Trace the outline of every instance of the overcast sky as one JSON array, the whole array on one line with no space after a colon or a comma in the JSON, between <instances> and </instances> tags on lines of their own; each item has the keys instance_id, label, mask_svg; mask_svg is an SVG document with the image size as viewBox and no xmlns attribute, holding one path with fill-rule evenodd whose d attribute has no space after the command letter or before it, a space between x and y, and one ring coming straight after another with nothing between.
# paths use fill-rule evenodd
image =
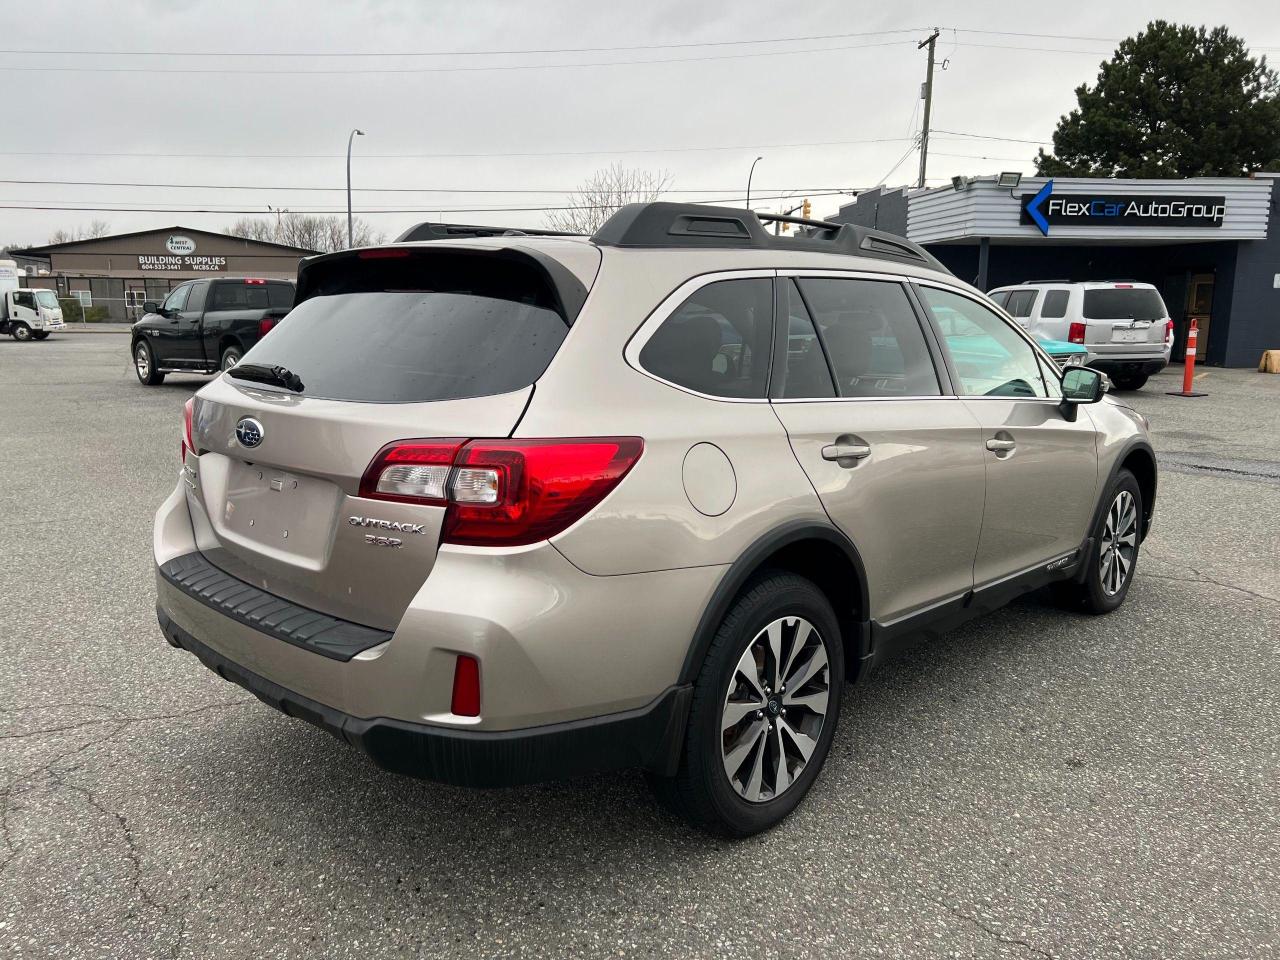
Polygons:
<instances>
[{"instance_id":1,"label":"overcast sky","mask_svg":"<svg viewBox=\"0 0 1280 960\"><path fill-rule=\"evenodd\" d=\"M813 195L815 214L831 214L842 201L825 190L913 182L919 162L909 139L920 130L919 98L926 57L915 45L934 26L940 27L929 179L1031 169L1037 141L1048 141L1058 117L1074 104L1073 88L1093 78L1117 41L1157 16L1189 23L1225 24L1271 60L1280 55L1280 23L1274 1L1034 4L1000 2L867 4L846 0L695 2L686 0L514 2L491 0L345 0L341 2L133 0L89 4L72 0L0 1L0 60L7 110L0 145L0 179L255 186L272 189L184 189L3 183L0 206L147 207L149 212L0 210L0 243L44 243L52 232L103 218L115 233L176 224L222 230L240 213L153 212L155 208L345 210L344 153L349 130L358 126L353 165L356 210L392 237L421 219L540 227L544 213L473 208L552 206L595 169L613 162L667 172L686 196L741 201L750 165L758 154L752 205L777 209L780 195ZM411 188L459 192L372 192L369 188ZM616 48L571 52L526 52L566 48Z\"/></svg>"}]
</instances>

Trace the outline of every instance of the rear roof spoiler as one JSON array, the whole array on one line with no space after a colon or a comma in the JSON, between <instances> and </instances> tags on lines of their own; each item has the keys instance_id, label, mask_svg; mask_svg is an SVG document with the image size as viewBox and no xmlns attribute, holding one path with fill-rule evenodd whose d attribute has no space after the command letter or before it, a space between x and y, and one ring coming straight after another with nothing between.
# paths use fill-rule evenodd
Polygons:
<instances>
[{"instance_id":1,"label":"rear roof spoiler","mask_svg":"<svg viewBox=\"0 0 1280 960\"><path fill-rule=\"evenodd\" d=\"M507 227L499 227L479 225L453 224L439 222L422 222L411 227L393 241L399 243L475 237L511 237L528 236L551 237L577 237L583 235L557 231Z\"/></svg>"},{"instance_id":2,"label":"rear roof spoiler","mask_svg":"<svg viewBox=\"0 0 1280 960\"><path fill-rule=\"evenodd\" d=\"M746 209L660 201L625 205L598 229L591 239L598 245L631 248L733 248L832 253L886 260L926 267L950 274L944 265L920 246L898 235L855 225L756 213ZM764 229L761 220L794 223L810 228L812 232L807 236L784 237L771 234Z\"/></svg>"}]
</instances>

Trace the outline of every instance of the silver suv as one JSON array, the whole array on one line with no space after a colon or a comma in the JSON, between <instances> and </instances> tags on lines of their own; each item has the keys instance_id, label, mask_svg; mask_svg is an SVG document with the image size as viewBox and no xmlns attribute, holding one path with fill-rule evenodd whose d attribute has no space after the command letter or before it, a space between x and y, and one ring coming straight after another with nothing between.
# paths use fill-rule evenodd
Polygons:
<instances>
[{"instance_id":1,"label":"silver suv","mask_svg":"<svg viewBox=\"0 0 1280 960\"><path fill-rule=\"evenodd\" d=\"M1159 292L1152 284L1133 281L1109 281L1093 282L1043 281L993 289L989 294L992 301L1008 311L1020 325L1036 336L1078 345L1088 352L1088 365L1107 373L1119 390L1140 390L1149 377L1168 366L1174 340L1174 324Z\"/></svg>"},{"instance_id":2,"label":"silver suv","mask_svg":"<svg viewBox=\"0 0 1280 960\"><path fill-rule=\"evenodd\" d=\"M314 257L301 265L295 310L242 358L187 402L180 479L155 520L159 621L168 640L287 714L321 725L393 771L462 785L501 786L627 767L645 769L661 798L701 827L739 837L774 825L797 805L820 772L846 699L877 665L911 642L1049 584L1071 605L1101 614L1123 603L1152 514L1157 470L1142 416L1104 394L1101 373L1076 366L1061 371L1030 337L914 244L873 230L805 221L812 236L775 238L746 210L654 203L624 207L590 239L515 235L408 242ZM969 321L945 333L938 313Z\"/></svg>"}]
</instances>

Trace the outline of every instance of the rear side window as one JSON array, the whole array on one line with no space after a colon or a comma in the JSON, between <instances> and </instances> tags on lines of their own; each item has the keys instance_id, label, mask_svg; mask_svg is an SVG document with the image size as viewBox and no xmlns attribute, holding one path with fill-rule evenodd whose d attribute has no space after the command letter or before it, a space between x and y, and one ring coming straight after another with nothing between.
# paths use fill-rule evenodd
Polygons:
<instances>
[{"instance_id":1,"label":"rear side window","mask_svg":"<svg viewBox=\"0 0 1280 960\"><path fill-rule=\"evenodd\" d=\"M800 278L799 287L817 327L835 373L840 397L937 396L941 391L921 326L905 290L899 283L857 279Z\"/></svg>"},{"instance_id":2,"label":"rear side window","mask_svg":"<svg viewBox=\"0 0 1280 960\"><path fill-rule=\"evenodd\" d=\"M1084 293L1083 314L1086 319L1111 320L1158 320L1167 317L1165 306L1158 292L1149 288L1117 288L1113 289L1087 289Z\"/></svg>"},{"instance_id":3,"label":"rear side window","mask_svg":"<svg viewBox=\"0 0 1280 960\"><path fill-rule=\"evenodd\" d=\"M774 395L784 399L806 398L811 399L834 398L836 393L822 345L818 339L815 326L793 281L785 281L787 285L788 303L788 329L785 358L785 375L780 386L776 387Z\"/></svg>"},{"instance_id":4,"label":"rear side window","mask_svg":"<svg viewBox=\"0 0 1280 960\"><path fill-rule=\"evenodd\" d=\"M293 284L283 283L271 283L267 284L269 307L274 308L289 308L293 305L295 294Z\"/></svg>"},{"instance_id":5,"label":"rear side window","mask_svg":"<svg viewBox=\"0 0 1280 960\"><path fill-rule=\"evenodd\" d=\"M773 320L772 281L764 277L713 282L699 289L667 318L640 351L639 360L644 369L665 380L694 391L718 397L761 399L766 396Z\"/></svg>"},{"instance_id":6,"label":"rear side window","mask_svg":"<svg viewBox=\"0 0 1280 960\"><path fill-rule=\"evenodd\" d=\"M1011 315L1017 318L1025 318L1031 316L1033 306L1038 290L1016 290L1010 294L1006 308Z\"/></svg>"},{"instance_id":7,"label":"rear side window","mask_svg":"<svg viewBox=\"0 0 1280 960\"><path fill-rule=\"evenodd\" d=\"M420 402L494 395L526 388L542 374L564 340L568 328L548 277L537 266L513 257L426 251L388 259L344 258L315 266L308 288L313 294L295 307L281 323L246 354L243 362L285 366L303 381L303 396L366 402Z\"/></svg>"},{"instance_id":8,"label":"rear side window","mask_svg":"<svg viewBox=\"0 0 1280 960\"><path fill-rule=\"evenodd\" d=\"M1065 318L1069 302L1070 292L1066 290L1052 290L1047 292L1040 313L1041 319L1060 319Z\"/></svg>"},{"instance_id":9,"label":"rear side window","mask_svg":"<svg viewBox=\"0 0 1280 960\"><path fill-rule=\"evenodd\" d=\"M263 283L254 284L238 281L222 281L214 284L208 311L249 310L267 309L271 305L267 284Z\"/></svg>"}]
</instances>

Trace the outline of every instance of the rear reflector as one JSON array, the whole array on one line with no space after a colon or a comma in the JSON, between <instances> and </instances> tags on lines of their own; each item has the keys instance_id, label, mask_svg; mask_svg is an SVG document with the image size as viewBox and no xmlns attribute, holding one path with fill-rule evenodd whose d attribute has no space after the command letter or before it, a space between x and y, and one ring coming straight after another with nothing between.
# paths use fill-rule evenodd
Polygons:
<instances>
[{"instance_id":1,"label":"rear reflector","mask_svg":"<svg viewBox=\"0 0 1280 960\"><path fill-rule=\"evenodd\" d=\"M181 463L185 462L188 451L194 452L193 429L193 415L194 397L190 397L184 404L184 420L180 454Z\"/></svg>"},{"instance_id":2,"label":"rear reflector","mask_svg":"<svg viewBox=\"0 0 1280 960\"><path fill-rule=\"evenodd\" d=\"M601 502L621 481L643 453L643 441L635 436L536 440L416 440L393 443L379 451L361 481L360 496L375 499L446 506L440 542L480 546L516 546L539 542L562 532Z\"/></svg>"},{"instance_id":3,"label":"rear reflector","mask_svg":"<svg viewBox=\"0 0 1280 960\"><path fill-rule=\"evenodd\" d=\"M480 701L479 668L477 659L468 655L457 655L452 689L451 712L457 716L477 717L480 713Z\"/></svg>"},{"instance_id":4,"label":"rear reflector","mask_svg":"<svg viewBox=\"0 0 1280 960\"><path fill-rule=\"evenodd\" d=\"M1086 324L1079 322L1073 322L1069 324L1068 341L1075 344L1084 344L1085 340Z\"/></svg>"}]
</instances>

